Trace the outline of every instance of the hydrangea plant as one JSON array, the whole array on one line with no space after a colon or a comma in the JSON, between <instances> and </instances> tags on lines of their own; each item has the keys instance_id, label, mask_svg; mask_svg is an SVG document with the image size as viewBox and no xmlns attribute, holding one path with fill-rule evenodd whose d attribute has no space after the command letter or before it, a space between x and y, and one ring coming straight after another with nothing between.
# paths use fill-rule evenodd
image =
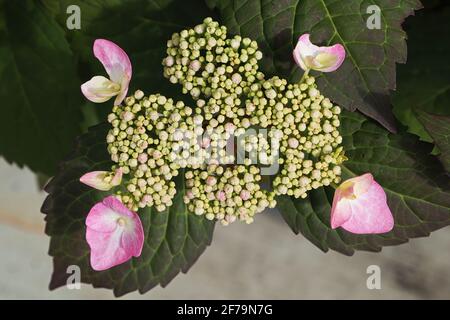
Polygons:
<instances>
[{"instance_id":1,"label":"hydrangea plant","mask_svg":"<svg viewBox=\"0 0 450 320\"><path fill-rule=\"evenodd\" d=\"M255 214L276 206L275 196L286 195L305 199L309 190L340 182L341 163L345 158L338 129L340 109L318 92L314 77L308 76L310 68L327 72L336 70L344 60L345 52L340 44L330 47L317 47L310 42L308 35L301 37L293 55L306 73L299 84L288 84L286 80L276 77L266 80L264 74L258 71L258 61L263 57L256 42L239 36L228 38L227 28L207 17L202 24L174 34L167 44L167 56L163 62L165 75L173 84L181 83L184 93L190 93L197 105L192 107L159 94L146 95L140 90L125 99L131 75L131 64L125 52L117 45L107 40L95 40L93 53L101 61L110 77L95 76L80 87L88 99L94 102L104 102L115 96L114 107L108 117L111 128L106 137L107 149L113 163L110 172L95 171L84 174L79 181L99 190L116 189L114 199L110 196L92 208L86 220L87 230L86 238L91 248L91 265L96 271L112 267L140 254L144 240L142 226L136 213L140 208L150 207L161 213L172 206L177 190L174 180L183 170L187 191L183 198L189 212L226 225L235 221L253 222ZM352 185L360 186L349 180L343 194L351 208L334 220L340 225L369 209L359 207ZM369 233L379 227L359 219L360 226L354 228L356 233L361 228ZM268 191L262 188L262 176L273 176ZM375 218L384 223L384 216L378 214ZM358 193L371 193L359 187ZM342 206L343 200L336 198L336 203ZM388 225L386 232L392 228L392 218ZM387 207L388 219L392 217ZM385 195L381 200L386 205ZM260 127L266 134L259 133Z\"/></svg>"},{"instance_id":2,"label":"hydrangea plant","mask_svg":"<svg viewBox=\"0 0 450 320\"><path fill-rule=\"evenodd\" d=\"M104 122L92 128L78 139L75 150L60 166L60 170L45 188L49 194L42 208L47 220L47 233L52 237L50 253L54 258L54 272L50 287L55 288L65 284L69 265L78 265L81 269L82 282L113 289L117 296L138 289L142 294L158 284L165 286L181 271L186 272L211 242L215 221L225 226L237 221L252 223L268 208L277 208L294 232L299 232L324 251L332 249L351 256L355 250L379 251L383 246L399 244L447 225L450 221L448 175L442 165L449 165L444 153L439 159L430 154L432 148L398 126L396 135L355 110L355 101L361 111L394 132L395 126L391 116L380 115L374 93L393 87L373 80L378 76L366 74L368 61L361 63L362 56L335 23L319 36L311 17L304 17L311 30L299 33L296 24L288 27L297 30L288 58L278 59L277 44L272 42L269 35L289 19L282 19L262 35L255 29L248 29L242 11L250 8L258 13L257 1L245 0L238 5L231 1L208 1L209 6L217 8L226 26L210 18L191 28L177 30L168 40L164 55L158 62L163 79L179 94L164 92L141 83L128 93L140 71L134 64L133 53L122 50L117 42L99 38L94 41L94 54L103 65L109 77L95 76L80 87L84 97L95 103L107 102ZM381 43L387 57L381 66L374 62L376 73L388 75L402 55L395 56ZM334 9L326 0L321 8L306 0L294 15L314 10L323 13L326 21ZM407 17L418 5L414 0L391 9L395 17ZM446 145L439 131L424 119L424 123L444 151ZM353 91L361 82L354 79L352 71L357 70L365 90ZM271 23L273 17L260 14L261 20L251 25ZM388 16L386 30L394 28L399 22ZM402 45L403 37L396 33L388 36Z\"/></svg>"}]
</instances>

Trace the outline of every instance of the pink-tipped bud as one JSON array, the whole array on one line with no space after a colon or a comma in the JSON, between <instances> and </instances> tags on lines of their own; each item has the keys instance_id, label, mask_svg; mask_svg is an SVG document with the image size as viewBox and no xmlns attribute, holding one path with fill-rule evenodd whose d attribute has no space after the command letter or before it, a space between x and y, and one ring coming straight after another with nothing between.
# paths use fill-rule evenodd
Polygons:
<instances>
[{"instance_id":1,"label":"pink-tipped bud","mask_svg":"<svg viewBox=\"0 0 450 320\"><path fill-rule=\"evenodd\" d=\"M187 198L189 199L193 199L194 197L194 195L192 191L190 190L189 189L186 193Z\"/></svg>"},{"instance_id":2,"label":"pink-tipped bud","mask_svg":"<svg viewBox=\"0 0 450 320\"><path fill-rule=\"evenodd\" d=\"M295 138L291 138L288 140L288 144L290 148L295 149L299 146L299 141Z\"/></svg>"},{"instance_id":3,"label":"pink-tipped bud","mask_svg":"<svg viewBox=\"0 0 450 320\"><path fill-rule=\"evenodd\" d=\"M168 67L169 67L173 66L174 62L174 58L171 56L169 56L164 59L164 64Z\"/></svg>"},{"instance_id":4,"label":"pink-tipped bud","mask_svg":"<svg viewBox=\"0 0 450 320\"><path fill-rule=\"evenodd\" d=\"M145 187L147 184L145 179L139 179L138 182L138 186L141 187Z\"/></svg>"},{"instance_id":5,"label":"pink-tipped bud","mask_svg":"<svg viewBox=\"0 0 450 320\"><path fill-rule=\"evenodd\" d=\"M233 83L235 83L237 86L242 80L242 76L238 73L236 73L232 75L232 79Z\"/></svg>"},{"instance_id":6,"label":"pink-tipped bud","mask_svg":"<svg viewBox=\"0 0 450 320\"><path fill-rule=\"evenodd\" d=\"M250 193L248 190L242 190L240 193L240 198L245 201L249 199L250 199L251 194Z\"/></svg>"},{"instance_id":7,"label":"pink-tipped bud","mask_svg":"<svg viewBox=\"0 0 450 320\"><path fill-rule=\"evenodd\" d=\"M197 60L195 60L191 62L189 66L190 69L196 72L201 69L201 63Z\"/></svg>"},{"instance_id":8,"label":"pink-tipped bud","mask_svg":"<svg viewBox=\"0 0 450 320\"><path fill-rule=\"evenodd\" d=\"M152 196L147 194L148 195L144 195L142 199L142 202L146 204L148 204L152 202L153 200Z\"/></svg>"},{"instance_id":9,"label":"pink-tipped bud","mask_svg":"<svg viewBox=\"0 0 450 320\"><path fill-rule=\"evenodd\" d=\"M148 147L148 142L144 140L141 140L138 144L139 147L144 150Z\"/></svg>"},{"instance_id":10,"label":"pink-tipped bud","mask_svg":"<svg viewBox=\"0 0 450 320\"><path fill-rule=\"evenodd\" d=\"M146 131L147 130L143 127L138 127L137 130L139 134L144 134Z\"/></svg>"},{"instance_id":11,"label":"pink-tipped bud","mask_svg":"<svg viewBox=\"0 0 450 320\"><path fill-rule=\"evenodd\" d=\"M209 176L206 181L206 184L210 186L212 186L216 184L217 183L217 179L215 177L211 176Z\"/></svg>"},{"instance_id":12,"label":"pink-tipped bud","mask_svg":"<svg viewBox=\"0 0 450 320\"><path fill-rule=\"evenodd\" d=\"M226 199L226 195L224 191L218 191L216 194L216 196L217 200L221 201L225 201Z\"/></svg>"},{"instance_id":13,"label":"pink-tipped bud","mask_svg":"<svg viewBox=\"0 0 450 320\"><path fill-rule=\"evenodd\" d=\"M233 123L229 122L225 124L225 130L230 133L233 133L235 131L236 127Z\"/></svg>"},{"instance_id":14,"label":"pink-tipped bud","mask_svg":"<svg viewBox=\"0 0 450 320\"><path fill-rule=\"evenodd\" d=\"M142 164L146 163L148 159L148 155L145 153L141 153L143 154L139 154L138 157L138 161Z\"/></svg>"},{"instance_id":15,"label":"pink-tipped bud","mask_svg":"<svg viewBox=\"0 0 450 320\"><path fill-rule=\"evenodd\" d=\"M214 194L210 192L207 196L208 200L212 201L215 200L215 195Z\"/></svg>"},{"instance_id":16,"label":"pink-tipped bud","mask_svg":"<svg viewBox=\"0 0 450 320\"><path fill-rule=\"evenodd\" d=\"M162 153L158 150L156 150L152 153L154 154L152 155L155 160L157 160L161 158L162 157Z\"/></svg>"},{"instance_id":17,"label":"pink-tipped bud","mask_svg":"<svg viewBox=\"0 0 450 320\"><path fill-rule=\"evenodd\" d=\"M134 118L134 114L133 113L129 111L126 111L122 113L122 117L124 121L130 121Z\"/></svg>"}]
</instances>

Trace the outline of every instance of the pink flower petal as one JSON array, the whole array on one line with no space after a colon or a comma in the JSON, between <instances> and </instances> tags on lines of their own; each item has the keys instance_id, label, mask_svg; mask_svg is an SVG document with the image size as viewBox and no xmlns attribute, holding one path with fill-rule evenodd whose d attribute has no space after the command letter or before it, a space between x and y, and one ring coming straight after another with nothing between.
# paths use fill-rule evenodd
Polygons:
<instances>
[{"instance_id":1,"label":"pink flower petal","mask_svg":"<svg viewBox=\"0 0 450 320\"><path fill-rule=\"evenodd\" d=\"M139 257L142 251L144 239L144 234L142 224L138 215L127 208L114 196L109 196L101 202L96 204L90 211L86 220L86 238L91 250L91 255L90 259L92 268L98 271L108 269L127 261L133 257Z\"/></svg>"},{"instance_id":2,"label":"pink flower petal","mask_svg":"<svg viewBox=\"0 0 450 320\"><path fill-rule=\"evenodd\" d=\"M331 212L331 227L334 229L340 226L348 220L351 216L351 211L349 206L347 202L343 202L344 198L339 188L335 190ZM339 210L337 210L338 202L339 204Z\"/></svg>"},{"instance_id":3,"label":"pink flower petal","mask_svg":"<svg viewBox=\"0 0 450 320\"><path fill-rule=\"evenodd\" d=\"M117 84L106 78L102 76L95 76L88 81L81 85L81 90L85 97L89 100L96 103L100 103L104 102L108 100L112 97L120 94L121 90L121 86Z\"/></svg>"},{"instance_id":4,"label":"pink flower petal","mask_svg":"<svg viewBox=\"0 0 450 320\"><path fill-rule=\"evenodd\" d=\"M86 219L85 225L91 230L96 231L103 233L110 233L115 231L117 227L117 219L121 217L121 215L115 211L109 206L105 205L103 202L99 202L92 207Z\"/></svg>"},{"instance_id":5,"label":"pink flower petal","mask_svg":"<svg viewBox=\"0 0 450 320\"><path fill-rule=\"evenodd\" d=\"M367 173L360 176L350 179L346 180L349 181L354 182L353 191L356 196L358 196L366 193L372 185L374 183L376 183L371 173Z\"/></svg>"},{"instance_id":6,"label":"pink flower petal","mask_svg":"<svg viewBox=\"0 0 450 320\"><path fill-rule=\"evenodd\" d=\"M103 271L128 261L132 257L121 247L122 229L117 229L110 233L105 233L97 232L87 228L86 231L86 239L91 249L90 258L91 267L96 271Z\"/></svg>"},{"instance_id":7,"label":"pink flower petal","mask_svg":"<svg viewBox=\"0 0 450 320\"><path fill-rule=\"evenodd\" d=\"M103 191L107 191L111 189L111 185L108 183L104 181L104 180L109 172L105 171L95 171L87 173L80 178L80 182L89 186L96 189Z\"/></svg>"},{"instance_id":8,"label":"pink flower petal","mask_svg":"<svg viewBox=\"0 0 450 320\"><path fill-rule=\"evenodd\" d=\"M120 215L124 217L127 217L132 218L137 216L136 213L130 210L119 200L115 197L114 196L110 196L104 199L103 199L102 203L109 208L116 212Z\"/></svg>"},{"instance_id":9,"label":"pink flower petal","mask_svg":"<svg viewBox=\"0 0 450 320\"><path fill-rule=\"evenodd\" d=\"M119 93L116 97L115 102L114 100L114 105L120 105L125 98L127 94L129 85L129 83L131 79L126 76L122 79L122 80L120 88L121 88Z\"/></svg>"},{"instance_id":10,"label":"pink flower petal","mask_svg":"<svg viewBox=\"0 0 450 320\"><path fill-rule=\"evenodd\" d=\"M85 184L98 190L107 191L111 189L112 187L117 186L121 183L123 173L122 169L118 169L113 177L109 177L110 181L105 180L111 173L107 171L97 171L89 172L85 174L80 178L80 182Z\"/></svg>"},{"instance_id":11,"label":"pink flower petal","mask_svg":"<svg viewBox=\"0 0 450 320\"><path fill-rule=\"evenodd\" d=\"M342 183L335 193L331 214L331 225L333 229L341 227L350 232L357 234L372 234L385 233L391 231L394 226L394 221L393 216L387 204L386 194L383 189L373 178L371 174L364 175L350 179Z\"/></svg>"},{"instance_id":12,"label":"pink flower petal","mask_svg":"<svg viewBox=\"0 0 450 320\"><path fill-rule=\"evenodd\" d=\"M142 251L144 239L144 235L143 231L142 226L141 224L135 224L133 229L132 232L125 232L122 237L122 247L126 252L130 252L133 256L138 257L140 256Z\"/></svg>"},{"instance_id":13,"label":"pink flower petal","mask_svg":"<svg viewBox=\"0 0 450 320\"><path fill-rule=\"evenodd\" d=\"M328 66L323 67L320 69L318 69L318 71L325 72L332 72L336 70L341 66L345 59L346 54L345 51L344 47L340 44L335 44L335 45L328 47L320 47L320 52L328 54L334 58L333 62ZM316 62L318 57L319 56L316 56Z\"/></svg>"},{"instance_id":14,"label":"pink flower petal","mask_svg":"<svg viewBox=\"0 0 450 320\"><path fill-rule=\"evenodd\" d=\"M297 44L293 52L294 59L301 68L306 71L311 69L323 72L330 72L334 71L340 67L345 59L345 49L340 43L329 47L323 46L322 48L311 43L309 34L303 34L299 39Z\"/></svg>"},{"instance_id":15,"label":"pink flower petal","mask_svg":"<svg viewBox=\"0 0 450 320\"><path fill-rule=\"evenodd\" d=\"M304 59L304 58L309 56L313 57L317 51L318 47L314 45L310 42L310 35L308 34L303 34L299 39L297 44L293 52L294 59L299 66L305 71L311 68L305 64Z\"/></svg>"},{"instance_id":16,"label":"pink flower petal","mask_svg":"<svg viewBox=\"0 0 450 320\"><path fill-rule=\"evenodd\" d=\"M112 81L116 83L121 84L122 80L125 76L129 79L131 79L132 73L132 68L131 63L128 56L125 51L116 44L108 40L102 39L96 39L93 46L93 51L96 58L101 62L109 76Z\"/></svg>"},{"instance_id":17,"label":"pink flower petal","mask_svg":"<svg viewBox=\"0 0 450 320\"><path fill-rule=\"evenodd\" d=\"M128 56L124 50L114 43L108 40L102 39L95 40L93 50L95 55L103 65L109 76L112 81L120 85L120 92L116 98L115 105L119 105L123 100L127 93L132 74L132 67Z\"/></svg>"},{"instance_id":18,"label":"pink flower petal","mask_svg":"<svg viewBox=\"0 0 450 320\"><path fill-rule=\"evenodd\" d=\"M113 186L117 186L121 184L123 175L123 170L122 168L118 168L115 173L111 181L111 185Z\"/></svg>"}]
</instances>

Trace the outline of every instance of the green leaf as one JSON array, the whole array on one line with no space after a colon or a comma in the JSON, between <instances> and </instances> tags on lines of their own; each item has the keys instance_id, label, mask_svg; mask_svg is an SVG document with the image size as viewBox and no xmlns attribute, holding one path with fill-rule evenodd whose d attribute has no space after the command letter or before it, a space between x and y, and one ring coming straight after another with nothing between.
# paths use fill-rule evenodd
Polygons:
<instances>
[{"instance_id":1,"label":"green leaf","mask_svg":"<svg viewBox=\"0 0 450 320\"><path fill-rule=\"evenodd\" d=\"M63 27L68 17L65 11L68 5L79 5L81 13L81 30L66 31L73 50L77 54L80 60L80 71L83 82L88 80L94 75L106 74L103 67L92 54L92 46L95 39L104 38L115 42L129 54L133 69L130 91L140 89L150 93L160 93L178 100L187 101L187 96L182 94L178 87L171 85L169 81L163 77L162 61L166 54L166 43L174 33L200 23L205 17L213 15L204 2L199 0L193 7L192 2L180 0L59 0L61 11L57 19ZM97 109L104 117L108 110L97 105Z\"/></svg>"},{"instance_id":2,"label":"green leaf","mask_svg":"<svg viewBox=\"0 0 450 320\"><path fill-rule=\"evenodd\" d=\"M61 158L70 150L72 140L80 133L81 112L78 107L81 100L73 56L62 29L46 12L43 6L36 1L12 1L0 0L0 94L2 118L0 129L0 152L8 161L16 163L21 166L26 165L35 171L50 175L54 173Z\"/></svg>"},{"instance_id":3,"label":"green leaf","mask_svg":"<svg viewBox=\"0 0 450 320\"><path fill-rule=\"evenodd\" d=\"M54 175L58 163L70 149L73 139L89 125L96 124L95 119L105 117L109 109L86 101L80 91L80 85L95 75L106 74L102 66L92 55L92 45L95 38L106 38L116 42L130 53L134 71L130 90L140 88L159 92L180 100L181 93L163 77L161 62L166 50L165 44L173 32L195 24L212 13L200 0L192 11L192 5L185 1L177 0L32 0L15 1L0 0L0 71L1 79L0 98L3 102L2 115L5 120L0 130L0 152L8 161L29 166L32 170L49 175ZM81 14L81 30L69 30L65 24L70 15L66 12L68 5L79 5Z\"/></svg>"},{"instance_id":4,"label":"green leaf","mask_svg":"<svg viewBox=\"0 0 450 320\"><path fill-rule=\"evenodd\" d=\"M448 22L450 18L450 4L446 3L445 5L433 8L427 8L418 12L416 16L406 21L405 28L408 33L408 62L398 67L398 89L392 97L395 115L408 129L412 133L419 135L423 140L431 142L431 138L412 110L416 109L423 110L430 113L450 116L450 83L448 75L450 71L450 64L445 62L450 55L450 43L444 40L450 32L450 26Z\"/></svg>"},{"instance_id":5,"label":"green leaf","mask_svg":"<svg viewBox=\"0 0 450 320\"><path fill-rule=\"evenodd\" d=\"M137 290L142 294L158 284L165 286L181 271L186 272L203 252L210 243L213 235L214 222L188 212L183 200L184 192L184 176L181 172L177 183L179 187L173 206L161 213L148 208L139 211L145 234L145 242L141 256L108 270L99 272L93 270L89 263L89 250L85 237L85 219L91 207L110 193L98 191L81 184L79 179L84 173L95 170L109 170L112 165L107 152L105 137L109 128L106 123L90 129L88 133L80 137L72 155L60 165L60 170L47 186L46 190L49 194L43 205L42 210L46 215L46 233L51 237L49 253L53 257L54 269L50 287L52 289L65 285L68 277L67 268L71 265L78 265L81 270L81 281L95 286L114 289L114 294L118 296Z\"/></svg>"},{"instance_id":6,"label":"green leaf","mask_svg":"<svg viewBox=\"0 0 450 320\"><path fill-rule=\"evenodd\" d=\"M334 190L330 188L322 188L311 192L308 198L302 200L286 197L279 197L278 205L283 217L295 233L300 232L323 251L332 249L347 255L352 255L355 250L380 251L383 246L400 244L406 242L411 238L427 236L433 231L450 224L450 187L448 177L437 159L429 155L433 145L419 141L417 137L402 130L397 134L390 134L381 127L358 113L343 112L341 131L348 160L343 165L343 178L347 179L370 171L386 192L389 206L394 215L395 227L391 232L378 235L355 235L340 228L333 230L330 226L330 212Z\"/></svg>"},{"instance_id":7,"label":"green leaf","mask_svg":"<svg viewBox=\"0 0 450 320\"><path fill-rule=\"evenodd\" d=\"M432 138L438 148L440 153L439 158L444 166L449 173L450 171L450 116L444 116L431 114L424 112L419 112L418 118Z\"/></svg>"},{"instance_id":8,"label":"green leaf","mask_svg":"<svg viewBox=\"0 0 450 320\"><path fill-rule=\"evenodd\" d=\"M45 10L47 11L50 16L55 17L60 11L60 3L59 1L51 0L38 0L42 5Z\"/></svg>"},{"instance_id":9,"label":"green leaf","mask_svg":"<svg viewBox=\"0 0 450 320\"><path fill-rule=\"evenodd\" d=\"M406 34L400 27L405 18L421 7L419 0L348 0L344 1L326 0L282 0L278 1L262 0L234 0L214 1L208 0L210 6L216 5L222 17L222 22L226 24L232 33L237 33L258 40L265 57L263 61L263 68L267 75L276 74L297 82L300 78L300 69L294 66L292 51L299 35L310 32L312 42L316 44L329 45L340 43L346 48L347 57L342 67L335 72L318 74L317 78L320 90L328 97L349 110L357 109L376 120L391 131L395 131L395 122L390 106L389 91L396 88L396 63L404 63L406 59ZM367 29L366 22L370 15L365 12L370 5L377 5L381 10L381 29Z\"/></svg>"}]
</instances>

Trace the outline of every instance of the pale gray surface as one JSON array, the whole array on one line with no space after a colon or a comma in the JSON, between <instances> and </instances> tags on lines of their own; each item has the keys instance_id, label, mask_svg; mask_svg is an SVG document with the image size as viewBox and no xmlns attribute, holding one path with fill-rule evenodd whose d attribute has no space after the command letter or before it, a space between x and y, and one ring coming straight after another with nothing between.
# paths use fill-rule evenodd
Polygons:
<instances>
[{"instance_id":1,"label":"pale gray surface","mask_svg":"<svg viewBox=\"0 0 450 320\"><path fill-rule=\"evenodd\" d=\"M450 299L450 236L448 227L436 232L429 238L418 239L397 247L385 248L381 254L357 253L351 258L332 252L324 254L300 235L294 235L275 212L260 215L251 226L236 223L230 227L217 226L213 243L186 275L179 275L164 289L158 287L145 295L129 294L123 298L152 299L282 299L346 299L439 298ZM80 290L69 290L64 287L50 292L47 287L52 267L51 258L47 255L49 238L44 234L43 215L38 211L46 194L39 192L33 173L10 166L0 158L0 298L5 299L94 299L109 299L114 297L110 291L102 289L94 289L84 284ZM382 290L368 290L366 286L366 268L371 264L380 265L382 274Z\"/></svg>"}]
</instances>

